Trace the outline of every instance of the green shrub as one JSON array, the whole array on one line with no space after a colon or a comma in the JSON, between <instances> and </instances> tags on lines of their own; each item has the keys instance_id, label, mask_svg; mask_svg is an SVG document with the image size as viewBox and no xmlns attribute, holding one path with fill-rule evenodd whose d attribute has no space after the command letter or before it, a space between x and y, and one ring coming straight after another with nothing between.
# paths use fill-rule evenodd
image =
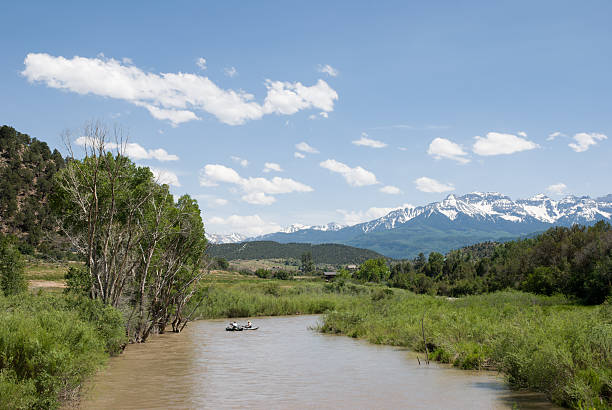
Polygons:
<instances>
[{"instance_id":1,"label":"green shrub","mask_svg":"<svg viewBox=\"0 0 612 410\"><path fill-rule=\"evenodd\" d=\"M28 289L24 274L24 262L21 254L11 239L7 237L0 237L0 291L7 296L17 294Z\"/></svg>"}]
</instances>

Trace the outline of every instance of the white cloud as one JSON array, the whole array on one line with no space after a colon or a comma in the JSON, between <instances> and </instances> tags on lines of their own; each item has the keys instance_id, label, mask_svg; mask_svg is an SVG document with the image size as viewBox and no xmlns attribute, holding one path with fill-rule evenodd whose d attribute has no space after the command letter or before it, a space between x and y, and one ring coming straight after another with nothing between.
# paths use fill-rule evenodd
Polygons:
<instances>
[{"instance_id":1,"label":"white cloud","mask_svg":"<svg viewBox=\"0 0 612 410\"><path fill-rule=\"evenodd\" d=\"M508 154L534 149L539 147L538 144L515 135L494 132L490 132L484 137L478 136L474 137L476 141L473 146L473 151L477 154L483 156L501 155Z\"/></svg>"},{"instance_id":2,"label":"white cloud","mask_svg":"<svg viewBox=\"0 0 612 410\"><path fill-rule=\"evenodd\" d=\"M362 134L361 139L352 141L352 144L360 146L365 146L375 148L383 148L387 146L387 144L381 141L368 138L367 139L367 134L363 133Z\"/></svg>"},{"instance_id":3,"label":"white cloud","mask_svg":"<svg viewBox=\"0 0 612 410\"><path fill-rule=\"evenodd\" d=\"M314 153L312 154L319 153L319 151L318 150L312 147L308 144L305 142L301 142L297 144L296 143L295 147L297 150L308 153Z\"/></svg>"},{"instance_id":4,"label":"white cloud","mask_svg":"<svg viewBox=\"0 0 612 410\"><path fill-rule=\"evenodd\" d=\"M547 187L546 190L550 193L556 195L562 195L566 192L567 188L567 186L563 183L556 183L558 184L553 184Z\"/></svg>"},{"instance_id":5,"label":"white cloud","mask_svg":"<svg viewBox=\"0 0 612 410\"><path fill-rule=\"evenodd\" d=\"M234 169L218 164L207 164L200 172L200 186L216 186L220 183L227 183L237 185L245 194L242 198L244 201L252 204L258 204L269 205L277 199L268 195L284 194L295 192L312 192L313 188L289 178L276 177L269 179L258 177L243 178Z\"/></svg>"},{"instance_id":6,"label":"white cloud","mask_svg":"<svg viewBox=\"0 0 612 410\"><path fill-rule=\"evenodd\" d=\"M207 60L201 57L195 62L200 69L205 70L207 69L206 61Z\"/></svg>"},{"instance_id":7,"label":"white cloud","mask_svg":"<svg viewBox=\"0 0 612 410\"><path fill-rule=\"evenodd\" d=\"M409 149L405 147L399 147L397 148L401 151L406 151Z\"/></svg>"},{"instance_id":8,"label":"white cloud","mask_svg":"<svg viewBox=\"0 0 612 410\"><path fill-rule=\"evenodd\" d=\"M247 167L249 163L249 161L245 159L243 159L237 156L231 156L230 158L235 162L239 164L243 167Z\"/></svg>"},{"instance_id":9,"label":"white cloud","mask_svg":"<svg viewBox=\"0 0 612 410\"><path fill-rule=\"evenodd\" d=\"M216 197L211 195L203 194L196 194L198 195L193 195L193 198L197 199L199 201L205 201L208 206L214 207L218 207L228 205L229 201L223 198Z\"/></svg>"},{"instance_id":10,"label":"white cloud","mask_svg":"<svg viewBox=\"0 0 612 410\"><path fill-rule=\"evenodd\" d=\"M598 141L602 141L608 138L606 135L599 133L578 133L573 136L574 142L569 144L569 147L573 149L576 152L583 152L589 149L589 146L596 145Z\"/></svg>"},{"instance_id":11,"label":"white cloud","mask_svg":"<svg viewBox=\"0 0 612 410\"><path fill-rule=\"evenodd\" d=\"M164 162L167 161L174 161L179 160L178 155L170 154L165 150L161 148L148 150L137 143L127 143L119 144L112 142L106 142L104 145L106 150L115 150L121 147L120 151L121 151L123 155L127 156L134 160L153 159ZM75 140L75 143L80 146L92 146L93 140L87 137L81 136Z\"/></svg>"},{"instance_id":12,"label":"white cloud","mask_svg":"<svg viewBox=\"0 0 612 410\"><path fill-rule=\"evenodd\" d=\"M518 133L517 131L517 135L523 137L527 137L527 133L523 131L519 131Z\"/></svg>"},{"instance_id":13,"label":"white cloud","mask_svg":"<svg viewBox=\"0 0 612 410\"><path fill-rule=\"evenodd\" d=\"M549 141L551 141L560 136L564 136L566 135L558 131L556 132L552 132L554 133L549 134L546 140Z\"/></svg>"},{"instance_id":14,"label":"white cloud","mask_svg":"<svg viewBox=\"0 0 612 410\"><path fill-rule=\"evenodd\" d=\"M264 167L263 172L266 173L273 171L277 172L281 172L283 171L279 164L275 163L270 163L266 162L264 165Z\"/></svg>"},{"instance_id":15,"label":"white cloud","mask_svg":"<svg viewBox=\"0 0 612 410\"><path fill-rule=\"evenodd\" d=\"M416 189L423 192L430 193L440 193L449 191L453 191L455 188L453 184L447 183L442 183L432 178L426 177L420 177L414 181L416 185Z\"/></svg>"},{"instance_id":16,"label":"white cloud","mask_svg":"<svg viewBox=\"0 0 612 410\"><path fill-rule=\"evenodd\" d=\"M168 170L149 167L155 178L157 182L161 184L165 184L176 187L181 187L178 177L174 172Z\"/></svg>"},{"instance_id":17,"label":"white cloud","mask_svg":"<svg viewBox=\"0 0 612 410\"><path fill-rule=\"evenodd\" d=\"M228 67L224 69L224 71L225 75L232 78L236 76L238 73L235 67L231 66L233 67Z\"/></svg>"},{"instance_id":18,"label":"white cloud","mask_svg":"<svg viewBox=\"0 0 612 410\"><path fill-rule=\"evenodd\" d=\"M329 115L328 116L328 112L323 111L319 113L320 116L327 119Z\"/></svg>"},{"instance_id":19,"label":"white cloud","mask_svg":"<svg viewBox=\"0 0 612 410\"><path fill-rule=\"evenodd\" d=\"M400 209L409 208L413 208L414 206L410 204L404 204L397 207L372 207L365 211L348 211L341 209L336 210L343 215L343 222L349 226L368 221L382 217L395 210Z\"/></svg>"},{"instance_id":20,"label":"white cloud","mask_svg":"<svg viewBox=\"0 0 612 410\"><path fill-rule=\"evenodd\" d=\"M469 158L466 158L467 154L461 146L447 139L443 138L435 138L430 144L427 153L437 159L447 158L448 159L454 160L462 164L470 162Z\"/></svg>"},{"instance_id":21,"label":"white cloud","mask_svg":"<svg viewBox=\"0 0 612 410\"><path fill-rule=\"evenodd\" d=\"M206 221L207 226L212 225L222 229L214 229L217 230L222 230L228 232L236 232L250 236L256 236L279 231L281 226L273 222L264 221L259 215L255 214L256 215L232 215L226 218L218 217L213 217Z\"/></svg>"},{"instance_id":22,"label":"white cloud","mask_svg":"<svg viewBox=\"0 0 612 410\"><path fill-rule=\"evenodd\" d=\"M266 80L267 94L262 105L254 101L254 96L246 92L220 88L207 77L189 73L163 73L157 74L145 71L131 64L100 56L96 58L75 57L68 59L61 56L57 57L44 53L29 53L24 60L25 68L21 74L31 82L41 82L52 88L66 90L85 95L90 94L123 100L146 108L155 119L168 120L174 125L198 119L197 111L208 113L216 117L219 121L231 125L238 125L250 120L260 119L263 115L275 113L289 115L303 109L315 108L326 112L333 111L334 103L338 98L338 94L324 80L318 80L314 86L305 86L299 82L295 83Z\"/></svg>"},{"instance_id":23,"label":"white cloud","mask_svg":"<svg viewBox=\"0 0 612 410\"><path fill-rule=\"evenodd\" d=\"M358 187L376 184L378 183L375 174L359 166L352 168L344 163L331 159L329 159L320 163L320 166L333 172L341 174L345 179L349 185Z\"/></svg>"},{"instance_id":24,"label":"white cloud","mask_svg":"<svg viewBox=\"0 0 612 410\"><path fill-rule=\"evenodd\" d=\"M306 158L305 157L305 155L299 152L294 152L294 157L300 159Z\"/></svg>"},{"instance_id":25,"label":"white cloud","mask_svg":"<svg viewBox=\"0 0 612 410\"><path fill-rule=\"evenodd\" d=\"M381 188L378 190L381 192L389 194L400 194L401 192L402 191L398 188L397 187L388 185Z\"/></svg>"},{"instance_id":26,"label":"white cloud","mask_svg":"<svg viewBox=\"0 0 612 410\"><path fill-rule=\"evenodd\" d=\"M276 201L275 197L267 195L262 192L256 192L250 193L245 195L241 197L242 200L248 203L256 205L270 205Z\"/></svg>"},{"instance_id":27,"label":"white cloud","mask_svg":"<svg viewBox=\"0 0 612 410\"><path fill-rule=\"evenodd\" d=\"M335 77L339 74L338 70L334 68L328 64L324 64L326 65L319 65L317 71L319 72L328 74L330 76Z\"/></svg>"}]
</instances>

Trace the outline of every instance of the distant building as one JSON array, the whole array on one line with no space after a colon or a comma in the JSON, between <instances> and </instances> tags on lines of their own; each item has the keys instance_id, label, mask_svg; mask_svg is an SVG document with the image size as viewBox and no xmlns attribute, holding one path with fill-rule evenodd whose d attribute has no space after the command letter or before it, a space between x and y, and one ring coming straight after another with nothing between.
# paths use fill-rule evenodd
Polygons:
<instances>
[{"instance_id":1,"label":"distant building","mask_svg":"<svg viewBox=\"0 0 612 410\"><path fill-rule=\"evenodd\" d=\"M347 265L346 268L348 270L357 270L358 268L358 266L354 264L349 264L351 265Z\"/></svg>"},{"instance_id":2,"label":"distant building","mask_svg":"<svg viewBox=\"0 0 612 410\"><path fill-rule=\"evenodd\" d=\"M324 272L323 273L323 278L328 281L331 280L332 280L336 277L338 273L335 271L326 271Z\"/></svg>"}]
</instances>

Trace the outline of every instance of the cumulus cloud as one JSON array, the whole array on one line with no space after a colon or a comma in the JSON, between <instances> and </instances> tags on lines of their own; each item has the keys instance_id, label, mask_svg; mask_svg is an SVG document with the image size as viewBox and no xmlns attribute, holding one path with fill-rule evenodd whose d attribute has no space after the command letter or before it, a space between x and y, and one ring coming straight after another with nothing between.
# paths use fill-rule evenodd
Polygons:
<instances>
[{"instance_id":1,"label":"cumulus cloud","mask_svg":"<svg viewBox=\"0 0 612 410\"><path fill-rule=\"evenodd\" d=\"M447 139L443 138L435 138L430 144L427 153L432 156L436 159L440 159L444 158L454 160L462 164L470 162L469 158L466 158L467 154L461 146Z\"/></svg>"},{"instance_id":2,"label":"cumulus cloud","mask_svg":"<svg viewBox=\"0 0 612 410\"><path fill-rule=\"evenodd\" d=\"M332 77L335 77L339 74L338 70L334 68L328 64L324 64L326 65L319 65L317 71L323 73L325 73Z\"/></svg>"},{"instance_id":3,"label":"cumulus cloud","mask_svg":"<svg viewBox=\"0 0 612 410\"><path fill-rule=\"evenodd\" d=\"M231 66L233 67L228 67L224 69L224 71L225 75L231 78L232 78L238 74L238 73L235 67Z\"/></svg>"},{"instance_id":4,"label":"cumulus cloud","mask_svg":"<svg viewBox=\"0 0 612 410\"><path fill-rule=\"evenodd\" d=\"M523 137L527 137L527 133L522 131L520 131L516 134L519 136Z\"/></svg>"},{"instance_id":5,"label":"cumulus cloud","mask_svg":"<svg viewBox=\"0 0 612 410\"><path fill-rule=\"evenodd\" d=\"M269 179L259 177L255 178L252 177L246 178L241 177L234 169L218 164L207 164L204 168L200 170L200 176L199 181L201 186L216 186L220 183L226 183L238 186L242 190L244 194L241 199L248 203L262 205L269 205L277 200L272 195L296 192L312 192L313 188L289 178L284 178L276 177Z\"/></svg>"},{"instance_id":6,"label":"cumulus cloud","mask_svg":"<svg viewBox=\"0 0 612 410\"><path fill-rule=\"evenodd\" d=\"M576 152L583 152L587 150L592 146L597 144L599 140L600 141L607 139L606 135L599 133L578 133L572 137L575 142L570 143L569 146L571 148Z\"/></svg>"},{"instance_id":7,"label":"cumulus cloud","mask_svg":"<svg viewBox=\"0 0 612 410\"><path fill-rule=\"evenodd\" d=\"M359 166L352 168L344 163L331 159L329 159L320 163L320 166L333 172L341 174L349 185L358 187L376 184L378 183L375 174Z\"/></svg>"},{"instance_id":8,"label":"cumulus cloud","mask_svg":"<svg viewBox=\"0 0 612 410\"><path fill-rule=\"evenodd\" d=\"M311 146L305 142L301 142L297 144L296 143L295 148L299 151L300 151L308 153L319 153L319 151Z\"/></svg>"},{"instance_id":9,"label":"cumulus cloud","mask_svg":"<svg viewBox=\"0 0 612 410\"><path fill-rule=\"evenodd\" d=\"M119 144L111 142L106 142L104 145L106 150L114 150L119 149L120 152L134 160L153 159L164 162L167 161L174 161L179 160L178 155L170 154L165 150L161 148L155 149L147 149L137 143L127 143ZM92 146L94 142L90 137L81 136L75 140L75 143L80 146Z\"/></svg>"},{"instance_id":10,"label":"cumulus cloud","mask_svg":"<svg viewBox=\"0 0 612 410\"><path fill-rule=\"evenodd\" d=\"M549 186L548 186L546 190L550 193L556 195L562 195L566 192L567 188L567 186L563 183L556 183L558 184L553 184Z\"/></svg>"},{"instance_id":11,"label":"cumulus cloud","mask_svg":"<svg viewBox=\"0 0 612 410\"><path fill-rule=\"evenodd\" d=\"M205 70L207 69L206 61L207 60L201 57L195 62L200 69Z\"/></svg>"},{"instance_id":12,"label":"cumulus cloud","mask_svg":"<svg viewBox=\"0 0 612 410\"><path fill-rule=\"evenodd\" d=\"M397 207L372 207L364 211L349 211L341 209L337 209L337 213L338 212L343 215L343 222L349 226L379 218L386 215L391 212L395 210L407 208L414 208L414 206L410 204L404 204Z\"/></svg>"},{"instance_id":13,"label":"cumulus cloud","mask_svg":"<svg viewBox=\"0 0 612 410\"><path fill-rule=\"evenodd\" d=\"M534 149L540 147L536 143L512 134L506 134L494 132L490 132L484 137L478 136L474 137L476 141L473 146L473 151L477 154L483 156L487 156L509 154Z\"/></svg>"},{"instance_id":14,"label":"cumulus cloud","mask_svg":"<svg viewBox=\"0 0 612 410\"><path fill-rule=\"evenodd\" d=\"M212 225L215 230L230 232L236 232L250 236L256 236L279 231L281 226L273 222L263 220L259 215L255 214L256 215L232 215L226 218L220 217L213 217L206 221L207 226Z\"/></svg>"},{"instance_id":15,"label":"cumulus cloud","mask_svg":"<svg viewBox=\"0 0 612 410\"><path fill-rule=\"evenodd\" d=\"M264 165L264 167L263 172L266 173L274 171L277 172L281 172L283 171L279 164L266 162Z\"/></svg>"},{"instance_id":16,"label":"cumulus cloud","mask_svg":"<svg viewBox=\"0 0 612 410\"><path fill-rule=\"evenodd\" d=\"M416 186L417 190L428 193L440 193L449 191L453 191L455 188L453 184L447 183L442 183L432 178L426 177L420 177L414 181Z\"/></svg>"},{"instance_id":17,"label":"cumulus cloud","mask_svg":"<svg viewBox=\"0 0 612 410\"><path fill-rule=\"evenodd\" d=\"M565 136L564 134L558 131L556 132L552 132L554 133L549 134L546 140L549 141L551 141L560 136Z\"/></svg>"},{"instance_id":18,"label":"cumulus cloud","mask_svg":"<svg viewBox=\"0 0 612 410\"><path fill-rule=\"evenodd\" d=\"M294 157L300 159L306 158L305 157L305 155L299 152L294 152Z\"/></svg>"},{"instance_id":19,"label":"cumulus cloud","mask_svg":"<svg viewBox=\"0 0 612 410\"><path fill-rule=\"evenodd\" d=\"M205 201L208 206L215 207L224 206L228 204L229 202L228 200L210 195L204 194L198 194L193 196L193 198L197 199L199 201Z\"/></svg>"},{"instance_id":20,"label":"cumulus cloud","mask_svg":"<svg viewBox=\"0 0 612 410\"><path fill-rule=\"evenodd\" d=\"M176 187L181 187L178 177L174 172L168 170L149 167L155 178L158 183Z\"/></svg>"},{"instance_id":21,"label":"cumulus cloud","mask_svg":"<svg viewBox=\"0 0 612 410\"><path fill-rule=\"evenodd\" d=\"M379 191L388 194L400 194L401 192L402 191L398 188L394 186L387 185L379 189Z\"/></svg>"},{"instance_id":22,"label":"cumulus cloud","mask_svg":"<svg viewBox=\"0 0 612 410\"><path fill-rule=\"evenodd\" d=\"M383 148L387 146L387 144L381 141L368 138L368 136L366 133L362 133L361 139L352 141L352 144L360 146L365 146L373 148Z\"/></svg>"},{"instance_id":23,"label":"cumulus cloud","mask_svg":"<svg viewBox=\"0 0 612 410\"><path fill-rule=\"evenodd\" d=\"M238 125L250 120L257 120L267 114L277 114L290 115L304 109L314 108L326 112L333 111L334 103L338 98L338 94L324 80L318 80L315 85L306 86L299 82L285 82L266 80L267 95L262 104L255 102L253 95L246 92L220 88L207 77L189 73L155 73L147 72L129 63L102 56L88 58L76 56L71 59L60 56L56 57L45 53L29 53L24 60L25 68L21 74L31 82L40 82L52 88L65 90L84 95L91 94L127 101L133 104L146 108L154 118L170 121L175 126L181 123L199 119L197 112L204 112L212 115L225 124Z\"/></svg>"},{"instance_id":24,"label":"cumulus cloud","mask_svg":"<svg viewBox=\"0 0 612 410\"><path fill-rule=\"evenodd\" d=\"M241 158L237 156L231 156L230 158L235 162L239 164L243 167L247 167L249 163L249 161L245 159Z\"/></svg>"}]
</instances>

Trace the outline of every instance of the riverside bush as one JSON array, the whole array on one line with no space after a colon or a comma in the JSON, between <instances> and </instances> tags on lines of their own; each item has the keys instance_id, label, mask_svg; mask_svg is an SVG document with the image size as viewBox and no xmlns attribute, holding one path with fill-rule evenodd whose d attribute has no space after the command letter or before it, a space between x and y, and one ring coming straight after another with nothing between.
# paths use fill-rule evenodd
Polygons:
<instances>
[{"instance_id":1,"label":"riverside bush","mask_svg":"<svg viewBox=\"0 0 612 410\"><path fill-rule=\"evenodd\" d=\"M0 408L20 409L33 408L57 408L61 401L73 398L85 378L90 375L102 364L109 354L118 352L125 338L123 324L120 313L112 308L104 307L96 301L60 295L38 295L23 294L18 297L0 298L0 308L4 313L0 318Z\"/></svg>"},{"instance_id":2,"label":"riverside bush","mask_svg":"<svg viewBox=\"0 0 612 410\"><path fill-rule=\"evenodd\" d=\"M438 297L420 296L395 291L395 295L381 299L357 297L341 305L325 316L320 331L364 338L374 343L405 346L418 351L425 351L421 330L421 319L424 324L426 339L431 358L466 369L494 369L504 372L511 386L543 392L556 403L575 408L583 407L610 408L612 401L612 323L609 303L595 307L576 306L559 296L547 297L518 292L501 292L452 300Z\"/></svg>"}]
</instances>

